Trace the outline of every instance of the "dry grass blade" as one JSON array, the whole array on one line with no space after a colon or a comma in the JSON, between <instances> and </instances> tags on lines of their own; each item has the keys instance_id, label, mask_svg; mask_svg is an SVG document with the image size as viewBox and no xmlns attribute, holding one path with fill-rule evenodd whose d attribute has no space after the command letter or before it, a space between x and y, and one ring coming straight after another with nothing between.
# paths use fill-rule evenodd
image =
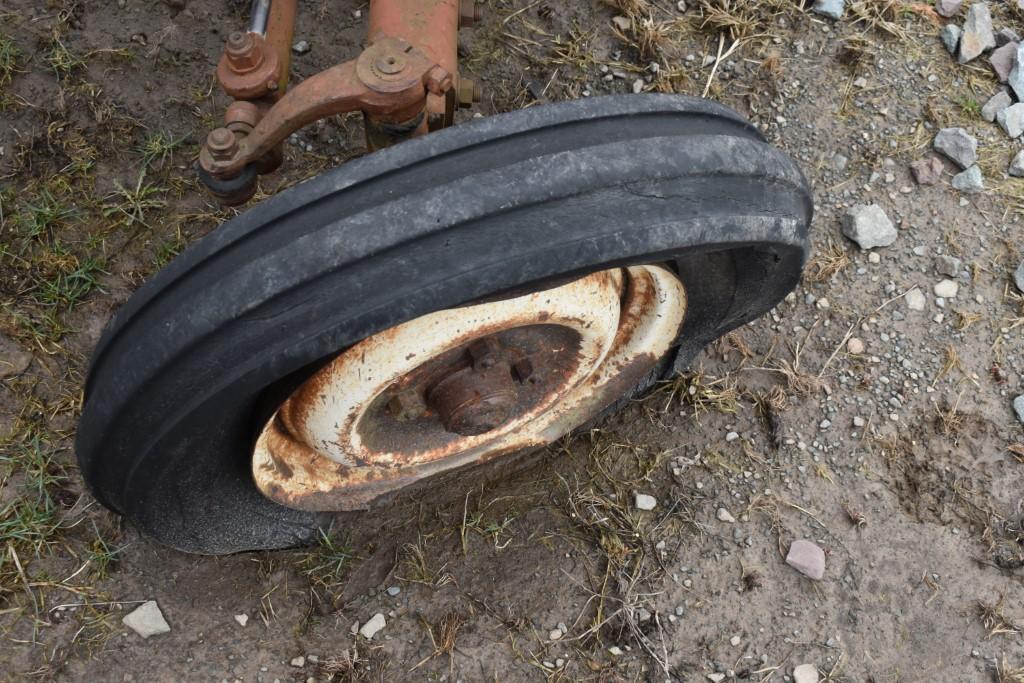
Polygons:
<instances>
[{"instance_id":1,"label":"dry grass blade","mask_svg":"<svg viewBox=\"0 0 1024 683\"><path fill-rule=\"evenodd\" d=\"M998 635L1020 635L1022 631L1021 627L1008 619L1004 613L1005 596L1000 596L997 602L993 604L978 600L979 617L983 626L988 633L988 639Z\"/></svg>"},{"instance_id":2,"label":"dry grass blade","mask_svg":"<svg viewBox=\"0 0 1024 683\"><path fill-rule=\"evenodd\" d=\"M853 18L854 23L866 25L869 29L879 32L883 32L904 41L909 39L909 34L900 22L904 18L905 3L901 0L859 0L850 4L849 11Z\"/></svg>"},{"instance_id":3,"label":"dry grass blade","mask_svg":"<svg viewBox=\"0 0 1024 683\"><path fill-rule=\"evenodd\" d=\"M1013 444L1007 447L1007 451L1020 463L1024 464L1024 444Z\"/></svg>"},{"instance_id":4,"label":"dry grass blade","mask_svg":"<svg viewBox=\"0 0 1024 683\"><path fill-rule=\"evenodd\" d=\"M997 683L1024 683L1024 666L1017 667L1009 665L1004 653L996 669Z\"/></svg>"},{"instance_id":5,"label":"dry grass blade","mask_svg":"<svg viewBox=\"0 0 1024 683\"><path fill-rule=\"evenodd\" d=\"M450 676L454 669L454 653L459 632L466 623L465 619L459 612L451 611L446 613L433 625L423 622L434 648L433 652L416 664L410 671L411 672L435 658L444 655L448 655Z\"/></svg>"},{"instance_id":6,"label":"dry grass blade","mask_svg":"<svg viewBox=\"0 0 1024 683\"><path fill-rule=\"evenodd\" d=\"M803 277L806 282L815 283L821 283L829 281L837 274L850 265L851 261L847 253L840 244L839 246L830 238L826 247L820 251L816 252L809 261Z\"/></svg>"}]
</instances>

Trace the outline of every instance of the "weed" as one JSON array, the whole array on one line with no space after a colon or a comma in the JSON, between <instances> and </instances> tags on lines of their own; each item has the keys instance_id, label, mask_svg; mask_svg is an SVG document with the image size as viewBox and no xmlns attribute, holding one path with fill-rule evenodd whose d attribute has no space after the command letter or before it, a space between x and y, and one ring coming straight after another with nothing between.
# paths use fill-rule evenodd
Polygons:
<instances>
[{"instance_id":1,"label":"weed","mask_svg":"<svg viewBox=\"0 0 1024 683\"><path fill-rule=\"evenodd\" d=\"M344 541L333 537L321 529L319 541L316 548L302 555L298 563L299 569L310 581L315 586L328 590L340 585L347 573L350 565L355 556L354 552Z\"/></svg>"},{"instance_id":2,"label":"weed","mask_svg":"<svg viewBox=\"0 0 1024 683\"><path fill-rule=\"evenodd\" d=\"M983 628L988 632L988 639L998 635L1010 635L1014 636L1022 634L1022 628L1008 619L1004 612L1004 596L1000 596L996 603L990 603L980 600L978 602L978 612Z\"/></svg>"},{"instance_id":3,"label":"weed","mask_svg":"<svg viewBox=\"0 0 1024 683\"><path fill-rule=\"evenodd\" d=\"M18 63L22 56L21 52L11 39L4 35L0 35L0 86L4 86L10 83L14 73L18 72Z\"/></svg>"},{"instance_id":4,"label":"weed","mask_svg":"<svg viewBox=\"0 0 1024 683\"><path fill-rule=\"evenodd\" d=\"M981 113L981 104L973 96L967 95L963 95L956 98L956 103L960 106L964 113L974 117L980 117Z\"/></svg>"},{"instance_id":5,"label":"weed","mask_svg":"<svg viewBox=\"0 0 1024 683\"><path fill-rule=\"evenodd\" d=\"M173 154L174 150L181 146L188 135L183 135L176 138L170 134L162 131L147 134L145 141L137 150L142 159L142 164L144 169L156 164L161 164Z\"/></svg>"},{"instance_id":6,"label":"weed","mask_svg":"<svg viewBox=\"0 0 1024 683\"><path fill-rule=\"evenodd\" d=\"M735 414L738 408L740 395L735 378L728 376L718 378L706 375L701 371L689 374L683 374L664 382L656 392L667 394L664 411L675 401L691 408L695 416L713 409L721 413Z\"/></svg>"},{"instance_id":7,"label":"weed","mask_svg":"<svg viewBox=\"0 0 1024 683\"><path fill-rule=\"evenodd\" d=\"M145 182L146 171L145 167L139 174L135 187L126 187L120 183L115 181L116 190L107 197L108 201L103 210L105 216L121 215L124 227L131 227L137 224L149 228L148 224L144 220L146 212L152 209L157 209L166 206L166 200L157 199L157 195L164 193L166 189Z\"/></svg>"},{"instance_id":8,"label":"weed","mask_svg":"<svg viewBox=\"0 0 1024 683\"><path fill-rule=\"evenodd\" d=\"M70 75L74 71L85 66L85 60L67 48L61 40L55 39L49 51L45 52L44 59L60 80Z\"/></svg>"},{"instance_id":9,"label":"weed","mask_svg":"<svg viewBox=\"0 0 1024 683\"><path fill-rule=\"evenodd\" d=\"M53 230L66 224L76 215L75 209L56 197L51 192L48 188L43 188L32 203L27 203L15 218L20 234L25 240L30 240L45 236Z\"/></svg>"}]
</instances>

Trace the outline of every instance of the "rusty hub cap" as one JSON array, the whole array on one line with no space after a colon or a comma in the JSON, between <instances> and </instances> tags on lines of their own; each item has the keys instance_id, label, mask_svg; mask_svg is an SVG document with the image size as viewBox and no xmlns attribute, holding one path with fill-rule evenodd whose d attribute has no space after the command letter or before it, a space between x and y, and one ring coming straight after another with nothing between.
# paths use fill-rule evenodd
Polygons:
<instances>
[{"instance_id":1,"label":"rusty hub cap","mask_svg":"<svg viewBox=\"0 0 1024 683\"><path fill-rule=\"evenodd\" d=\"M673 345L685 312L685 293L679 280L664 268L649 266L599 272L556 288L499 301L436 312L365 339L340 355L288 398L263 429L255 448L252 471L263 494L284 505L307 510L344 510L364 508L377 497L432 474L506 453L543 446L585 422L634 386Z\"/></svg>"}]
</instances>

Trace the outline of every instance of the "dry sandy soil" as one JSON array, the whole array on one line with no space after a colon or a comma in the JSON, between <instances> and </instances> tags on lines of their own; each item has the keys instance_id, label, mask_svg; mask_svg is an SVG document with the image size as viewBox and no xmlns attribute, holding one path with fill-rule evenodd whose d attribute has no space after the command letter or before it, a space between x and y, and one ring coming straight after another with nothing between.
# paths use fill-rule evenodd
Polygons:
<instances>
[{"instance_id":1,"label":"dry sandy soil","mask_svg":"<svg viewBox=\"0 0 1024 683\"><path fill-rule=\"evenodd\" d=\"M814 253L802 286L773 312L705 350L691 370L593 429L545 451L516 473L471 486L449 481L442 497L409 497L387 510L343 518L318 548L214 558L181 555L152 543L91 500L76 473L72 446L86 361L104 323L135 288L183 247L231 216L204 196L191 170L198 146L226 103L211 75L225 34L245 24L241 0L132 1L0 0L0 401L0 680L321 680L607 681L791 680L794 666L812 663L828 681L1024 681L1024 432L1010 405L1024 389L1024 303L1009 279L1021 256L1024 182L1003 175L1015 147L978 109L998 87L984 58L960 67L945 53L927 6L883 0L856 2L836 24L785 0L690 0L684 13L668 0L488 1L486 22L463 36L466 69L485 80L484 115L553 100L643 89L711 95L744 113L801 163L815 189ZM366 16L365 2L304 1L296 35L313 48L293 61L297 79L357 54ZM950 187L951 164L937 186L915 186L907 165L927 154L937 128L962 125L978 137L987 191L963 196ZM288 147L285 170L261 185L266 195L361 153L358 117L312 126ZM878 203L900 228L898 240L872 257L840 235L840 216L855 203ZM824 581L808 580L784 563L784 552L796 538L811 538L828 551ZM120 623L124 614L146 599L157 601L172 630L144 641ZM936 255L960 257L959 293L940 308L933 293ZM388 625L369 642L350 630L378 612ZM996 27L1024 28L1007 3L992 2ZM905 294L916 287L925 294L925 311L909 310ZM637 491L657 497L652 513L632 507Z\"/></svg>"}]
</instances>

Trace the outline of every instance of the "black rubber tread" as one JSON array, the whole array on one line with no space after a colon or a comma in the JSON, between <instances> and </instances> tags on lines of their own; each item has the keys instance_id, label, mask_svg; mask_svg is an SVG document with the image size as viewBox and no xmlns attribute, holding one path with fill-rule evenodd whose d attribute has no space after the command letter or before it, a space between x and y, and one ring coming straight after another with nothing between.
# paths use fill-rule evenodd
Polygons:
<instances>
[{"instance_id":1,"label":"black rubber tread","mask_svg":"<svg viewBox=\"0 0 1024 683\"><path fill-rule=\"evenodd\" d=\"M789 158L765 143L755 129L726 107L690 97L654 95L598 98L541 107L474 121L369 155L281 193L202 238L144 286L117 313L98 344L91 367L76 447L81 470L97 498L167 545L186 551L216 554L293 545L312 538L321 518L281 507L259 495L248 472L251 443L267 412L267 387L293 386L341 349L373 333L427 313L525 285L619 265L677 261L688 290L690 309L681 337L682 355L772 307L795 283L804 260L812 203L805 179Z\"/></svg>"}]
</instances>

